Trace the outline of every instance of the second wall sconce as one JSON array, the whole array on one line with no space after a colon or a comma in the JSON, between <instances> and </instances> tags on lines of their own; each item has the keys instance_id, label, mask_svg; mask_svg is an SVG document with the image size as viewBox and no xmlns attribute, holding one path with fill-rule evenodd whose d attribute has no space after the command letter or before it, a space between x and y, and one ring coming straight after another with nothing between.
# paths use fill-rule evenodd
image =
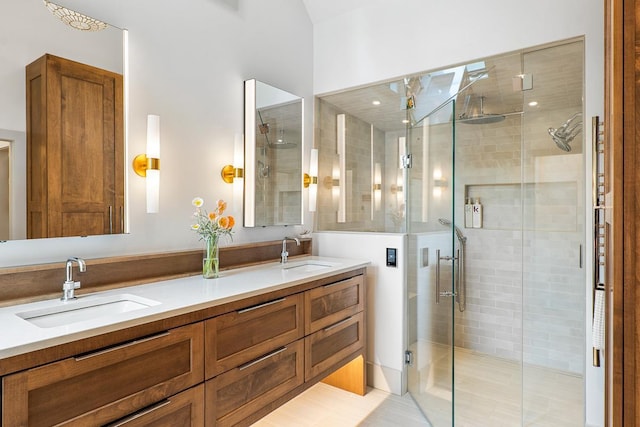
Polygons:
<instances>
[{"instance_id":1,"label":"second wall sconce","mask_svg":"<svg viewBox=\"0 0 640 427\"><path fill-rule=\"evenodd\" d=\"M310 159L309 174L304 174L303 180L303 184L305 188L309 188L309 212L316 212L317 198L318 170L318 149L311 149L310 155Z\"/></svg>"},{"instance_id":2,"label":"second wall sconce","mask_svg":"<svg viewBox=\"0 0 640 427\"><path fill-rule=\"evenodd\" d=\"M160 138L159 115L147 115L147 139L146 154L140 154L135 157L133 161L133 168L136 174L146 178L146 193L147 213L156 213L159 211L160 157Z\"/></svg>"},{"instance_id":3,"label":"second wall sconce","mask_svg":"<svg viewBox=\"0 0 640 427\"><path fill-rule=\"evenodd\" d=\"M227 165L222 168L221 172L221 176L224 182L230 184L234 183L234 179L240 179L244 178L244 168L237 168L232 165Z\"/></svg>"}]
</instances>

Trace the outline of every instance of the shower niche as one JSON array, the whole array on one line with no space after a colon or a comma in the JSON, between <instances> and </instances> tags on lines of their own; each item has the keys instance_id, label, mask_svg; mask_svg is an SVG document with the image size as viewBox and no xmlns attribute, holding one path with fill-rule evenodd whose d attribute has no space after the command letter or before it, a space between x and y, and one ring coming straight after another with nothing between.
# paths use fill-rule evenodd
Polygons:
<instances>
[{"instance_id":1,"label":"shower niche","mask_svg":"<svg viewBox=\"0 0 640 427\"><path fill-rule=\"evenodd\" d=\"M244 187L244 227L260 227L282 225L297 225L302 223L302 193L303 185L302 158L303 136L303 98L254 79L245 81L245 154Z\"/></svg>"}]
</instances>

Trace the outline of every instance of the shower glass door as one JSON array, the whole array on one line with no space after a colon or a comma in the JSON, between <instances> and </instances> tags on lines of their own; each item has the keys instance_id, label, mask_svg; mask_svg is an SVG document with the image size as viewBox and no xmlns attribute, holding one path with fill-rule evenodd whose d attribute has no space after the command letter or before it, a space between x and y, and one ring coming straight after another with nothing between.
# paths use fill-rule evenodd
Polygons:
<instances>
[{"instance_id":1,"label":"shower glass door","mask_svg":"<svg viewBox=\"0 0 640 427\"><path fill-rule=\"evenodd\" d=\"M408 391L433 427L453 425L454 392L453 387L454 363L454 312L465 296L461 293L459 263L462 259L459 228L455 226L458 220L454 216L454 142L455 138L454 115L454 100L444 104L436 111L409 127L406 140L406 151L410 157L410 167L404 169L405 206L408 241L407 302L408 306L407 343L409 363L408 374Z\"/></svg>"}]
</instances>

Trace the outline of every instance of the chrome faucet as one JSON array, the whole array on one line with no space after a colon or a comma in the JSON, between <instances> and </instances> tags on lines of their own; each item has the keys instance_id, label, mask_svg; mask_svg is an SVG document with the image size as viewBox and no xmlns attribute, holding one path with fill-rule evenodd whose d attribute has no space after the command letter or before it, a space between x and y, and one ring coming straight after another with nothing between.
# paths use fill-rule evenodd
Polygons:
<instances>
[{"instance_id":1,"label":"chrome faucet","mask_svg":"<svg viewBox=\"0 0 640 427\"><path fill-rule=\"evenodd\" d=\"M294 237L285 237L282 242L282 244L281 263L286 263L288 259L288 255L287 248L286 243L287 245L287 241L291 240L296 242L297 246L300 246L300 241L298 238Z\"/></svg>"},{"instance_id":2,"label":"chrome faucet","mask_svg":"<svg viewBox=\"0 0 640 427\"><path fill-rule=\"evenodd\" d=\"M63 295L61 298L62 301L67 301L72 300L76 298L74 293L75 289L79 289L81 285L80 281L75 282L72 277L73 261L77 262L78 266L79 272L82 273L86 271L86 265L85 261L81 258L77 257L69 257L66 263L66 280L63 285Z\"/></svg>"}]
</instances>

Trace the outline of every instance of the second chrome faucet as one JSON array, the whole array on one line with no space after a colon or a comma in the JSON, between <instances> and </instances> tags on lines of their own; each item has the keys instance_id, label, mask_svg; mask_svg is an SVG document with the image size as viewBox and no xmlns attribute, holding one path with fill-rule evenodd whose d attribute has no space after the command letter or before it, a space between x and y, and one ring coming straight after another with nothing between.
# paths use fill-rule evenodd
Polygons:
<instances>
[{"instance_id":1,"label":"second chrome faucet","mask_svg":"<svg viewBox=\"0 0 640 427\"><path fill-rule=\"evenodd\" d=\"M63 295L61 298L62 301L67 301L75 299L75 289L80 288L80 281L75 282L72 275L73 271L73 262L77 262L79 271L81 273L86 271L86 265L85 261L81 258L77 257L69 257L66 263L66 280L63 284Z\"/></svg>"},{"instance_id":2,"label":"second chrome faucet","mask_svg":"<svg viewBox=\"0 0 640 427\"><path fill-rule=\"evenodd\" d=\"M286 245L288 240L295 241L298 247L299 245L300 247L300 241L298 238L294 237L285 237L282 242L281 263L286 263L288 259L288 255L287 247Z\"/></svg>"}]
</instances>

